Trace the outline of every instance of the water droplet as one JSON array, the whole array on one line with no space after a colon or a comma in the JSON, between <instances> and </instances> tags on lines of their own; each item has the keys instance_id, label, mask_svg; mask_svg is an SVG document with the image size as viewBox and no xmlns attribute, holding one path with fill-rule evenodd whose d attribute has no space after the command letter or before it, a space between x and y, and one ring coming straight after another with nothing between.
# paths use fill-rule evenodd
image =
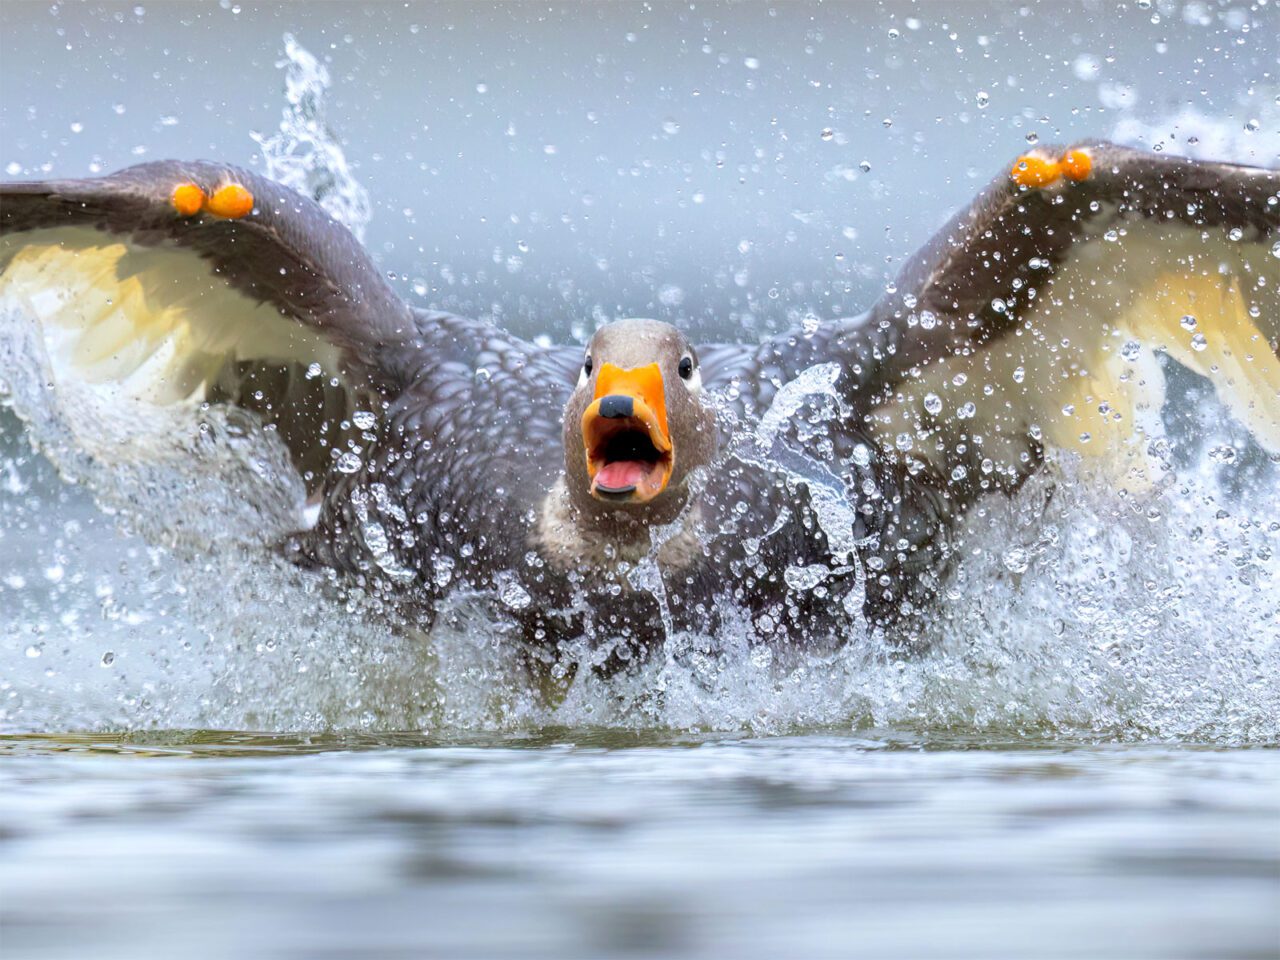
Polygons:
<instances>
[{"instance_id":1,"label":"water droplet","mask_svg":"<svg viewBox=\"0 0 1280 960\"><path fill-rule=\"evenodd\" d=\"M894 40L899 39L900 35L900 31L895 28L891 28L887 31L887 35L890 40Z\"/></svg>"},{"instance_id":2,"label":"water droplet","mask_svg":"<svg viewBox=\"0 0 1280 960\"><path fill-rule=\"evenodd\" d=\"M362 461L357 455L349 451L342 453L338 459L336 465L339 472L346 474L352 474L358 471L362 466Z\"/></svg>"},{"instance_id":3,"label":"water droplet","mask_svg":"<svg viewBox=\"0 0 1280 960\"><path fill-rule=\"evenodd\" d=\"M1255 118L1250 118L1244 126L1244 130L1248 133L1253 133L1260 129L1261 123Z\"/></svg>"},{"instance_id":4,"label":"water droplet","mask_svg":"<svg viewBox=\"0 0 1280 960\"><path fill-rule=\"evenodd\" d=\"M1224 444L1213 447L1209 452L1209 457L1213 462L1223 464L1229 464L1235 462L1238 453L1235 447L1229 444Z\"/></svg>"},{"instance_id":5,"label":"water droplet","mask_svg":"<svg viewBox=\"0 0 1280 960\"><path fill-rule=\"evenodd\" d=\"M1191 347L1198 352L1205 350L1207 347L1207 340L1203 333L1197 333L1192 336L1190 343Z\"/></svg>"},{"instance_id":6,"label":"water droplet","mask_svg":"<svg viewBox=\"0 0 1280 960\"><path fill-rule=\"evenodd\" d=\"M513 610L519 610L528 607L532 602L532 597L528 592L514 577L510 577L501 584L499 590L499 598L505 606Z\"/></svg>"},{"instance_id":7,"label":"water droplet","mask_svg":"<svg viewBox=\"0 0 1280 960\"><path fill-rule=\"evenodd\" d=\"M750 70L755 70L759 69L760 65L759 59L755 57L745 57L743 63L745 67Z\"/></svg>"},{"instance_id":8,"label":"water droplet","mask_svg":"<svg viewBox=\"0 0 1280 960\"><path fill-rule=\"evenodd\" d=\"M1024 548L1013 548L1003 553L1002 559L1005 567L1010 571L1016 573L1022 573L1027 570L1030 564L1030 555Z\"/></svg>"},{"instance_id":9,"label":"water droplet","mask_svg":"<svg viewBox=\"0 0 1280 960\"><path fill-rule=\"evenodd\" d=\"M1130 363L1136 361L1140 354L1141 350L1141 346L1139 342L1132 340L1128 340L1122 347L1120 352L1123 360Z\"/></svg>"},{"instance_id":10,"label":"water droplet","mask_svg":"<svg viewBox=\"0 0 1280 960\"><path fill-rule=\"evenodd\" d=\"M1185 315L1180 319L1180 324L1184 330L1191 331L1195 329L1197 325L1197 321L1195 317L1191 315Z\"/></svg>"},{"instance_id":11,"label":"water droplet","mask_svg":"<svg viewBox=\"0 0 1280 960\"><path fill-rule=\"evenodd\" d=\"M677 307L683 303L685 296L684 289L675 284L665 284L659 289L658 294L659 302L668 307Z\"/></svg>"},{"instance_id":12,"label":"water droplet","mask_svg":"<svg viewBox=\"0 0 1280 960\"><path fill-rule=\"evenodd\" d=\"M994 298L991 302L992 309L997 313L1004 314L1007 309L1007 304L1002 298Z\"/></svg>"},{"instance_id":13,"label":"water droplet","mask_svg":"<svg viewBox=\"0 0 1280 960\"><path fill-rule=\"evenodd\" d=\"M859 168L863 173L869 172L872 168L871 161L863 159L859 164Z\"/></svg>"},{"instance_id":14,"label":"water droplet","mask_svg":"<svg viewBox=\"0 0 1280 960\"><path fill-rule=\"evenodd\" d=\"M914 441L912 437L909 433L903 432L897 435L895 439L895 446L902 451L907 451L913 449Z\"/></svg>"},{"instance_id":15,"label":"water droplet","mask_svg":"<svg viewBox=\"0 0 1280 960\"><path fill-rule=\"evenodd\" d=\"M1085 81L1095 79L1101 71L1101 64L1098 58L1092 54L1082 53L1075 58L1072 64L1072 70L1077 79Z\"/></svg>"},{"instance_id":16,"label":"water droplet","mask_svg":"<svg viewBox=\"0 0 1280 960\"><path fill-rule=\"evenodd\" d=\"M830 569L820 564L813 564L806 566L788 566L784 572L784 580L789 588L796 591L807 591L813 589L830 575Z\"/></svg>"},{"instance_id":17,"label":"water droplet","mask_svg":"<svg viewBox=\"0 0 1280 960\"><path fill-rule=\"evenodd\" d=\"M668 117L662 121L662 129L665 134L672 135L679 133L680 129L680 124L673 118Z\"/></svg>"},{"instance_id":18,"label":"water droplet","mask_svg":"<svg viewBox=\"0 0 1280 960\"><path fill-rule=\"evenodd\" d=\"M313 379L321 375L322 369L318 363L313 362L308 367L306 371L306 379Z\"/></svg>"},{"instance_id":19,"label":"water droplet","mask_svg":"<svg viewBox=\"0 0 1280 960\"><path fill-rule=\"evenodd\" d=\"M1015 383L1022 383L1025 378L1025 369L1021 366L1019 366L1014 370L1012 376Z\"/></svg>"},{"instance_id":20,"label":"water droplet","mask_svg":"<svg viewBox=\"0 0 1280 960\"><path fill-rule=\"evenodd\" d=\"M452 579L455 562L452 557L446 556L441 556L436 559L434 566L433 580L438 587L444 587L448 585Z\"/></svg>"},{"instance_id":21,"label":"water droplet","mask_svg":"<svg viewBox=\"0 0 1280 960\"><path fill-rule=\"evenodd\" d=\"M990 104L990 96L988 92L984 90L981 90L976 93L975 100L976 104L979 109L984 109Z\"/></svg>"},{"instance_id":22,"label":"water droplet","mask_svg":"<svg viewBox=\"0 0 1280 960\"><path fill-rule=\"evenodd\" d=\"M1027 143L1033 145L1037 143L1039 138L1037 132L1033 131L1026 134L1025 139Z\"/></svg>"},{"instance_id":23,"label":"water droplet","mask_svg":"<svg viewBox=\"0 0 1280 960\"><path fill-rule=\"evenodd\" d=\"M935 394L929 392L924 399L924 407L929 414L936 415L942 411L942 399Z\"/></svg>"},{"instance_id":24,"label":"water droplet","mask_svg":"<svg viewBox=\"0 0 1280 960\"><path fill-rule=\"evenodd\" d=\"M371 430L376 426L377 418L375 414L369 411L361 411L354 411L351 418L353 423L359 430Z\"/></svg>"},{"instance_id":25,"label":"water droplet","mask_svg":"<svg viewBox=\"0 0 1280 960\"><path fill-rule=\"evenodd\" d=\"M26 657L32 659L39 658L42 653L42 645L34 644L26 647L25 652Z\"/></svg>"},{"instance_id":26,"label":"water droplet","mask_svg":"<svg viewBox=\"0 0 1280 960\"><path fill-rule=\"evenodd\" d=\"M1243 230L1238 227L1233 227L1228 234L1229 239L1233 241L1240 241L1243 237Z\"/></svg>"},{"instance_id":27,"label":"water droplet","mask_svg":"<svg viewBox=\"0 0 1280 960\"><path fill-rule=\"evenodd\" d=\"M851 455L854 464L860 467L867 467L871 461L871 453L870 449L867 445L859 443L854 448Z\"/></svg>"},{"instance_id":28,"label":"water droplet","mask_svg":"<svg viewBox=\"0 0 1280 960\"><path fill-rule=\"evenodd\" d=\"M110 651L103 652L101 659L101 664L104 668L113 666L115 658L114 652Z\"/></svg>"},{"instance_id":29,"label":"water droplet","mask_svg":"<svg viewBox=\"0 0 1280 960\"><path fill-rule=\"evenodd\" d=\"M834 130L829 127L821 129L820 136L823 141L831 141L834 137Z\"/></svg>"}]
</instances>

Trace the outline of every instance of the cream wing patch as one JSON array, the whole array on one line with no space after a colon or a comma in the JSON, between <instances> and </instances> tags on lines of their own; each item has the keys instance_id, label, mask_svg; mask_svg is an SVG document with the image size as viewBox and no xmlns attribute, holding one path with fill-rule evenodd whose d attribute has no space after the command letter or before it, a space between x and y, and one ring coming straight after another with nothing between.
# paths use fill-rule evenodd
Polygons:
<instances>
[{"instance_id":1,"label":"cream wing patch","mask_svg":"<svg viewBox=\"0 0 1280 960\"><path fill-rule=\"evenodd\" d=\"M136 247L85 228L65 228L14 235L0 240L0 295L17 298L42 325L54 372L155 404L197 402L228 361L249 359L317 363L331 371L337 367L337 349L269 305L255 302L216 277L207 263L189 252L174 249Z\"/></svg>"},{"instance_id":2,"label":"cream wing patch","mask_svg":"<svg viewBox=\"0 0 1280 960\"><path fill-rule=\"evenodd\" d=\"M1159 350L1210 380L1224 404L1269 452L1280 452L1280 262L1261 245L1230 241L1224 234L1138 222L1107 237L1082 242L1056 273L1019 296L1023 320L1013 332L963 354L939 359L922 370L919 378L901 385L893 399L873 413L872 422L887 449L899 449L960 481L976 468L997 484L1014 482L1025 473L1039 441L1049 453L1066 449L1101 467L1118 482L1139 489L1152 481L1145 454L1149 437L1160 430L1158 414L1164 399L1164 379L1154 354Z\"/></svg>"},{"instance_id":3,"label":"cream wing patch","mask_svg":"<svg viewBox=\"0 0 1280 960\"><path fill-rule=\"evenodd\" d=\"M332 379L341 359L335 347L268 303L257 302L227 284L198 255L175 248L136 246L89 228L68 227L20 233L0 238L0 302L11 324L19 321L28 328L5 335L31 337L65 424L85 454L112 463L159 458L159 446L194 432L202 403L231 402L274 422L308 483L316 482L346 424L340 423L352 405L344 387ZM270 384L276 392L268 397L257 384Z\"/></svg>"}]
</instances>

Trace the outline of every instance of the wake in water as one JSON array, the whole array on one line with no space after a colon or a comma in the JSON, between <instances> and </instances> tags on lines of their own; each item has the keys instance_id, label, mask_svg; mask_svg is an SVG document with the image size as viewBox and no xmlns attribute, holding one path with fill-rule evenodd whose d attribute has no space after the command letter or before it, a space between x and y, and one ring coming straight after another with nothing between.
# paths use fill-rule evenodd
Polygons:
<instances>
[{"instance_id":1,"label":"wake in water","mask_svg":"<svg viewBox=\"0 0 1280 960\"><path fill-rule=\"evenodd\" d=\"M146 474L102 470L67 424L82 420L75 393L52 395L37 346L14 334L5 341L11 380L4 388L27 421L26 430L65 475L93 493L59 484L47 462L16 438L0 457L0 610L3 616L0 728L504 729L554 724L778 732L817 725L947 728L991 734L1180 738L1244 744L1280 740L1280 470L1231 423L1208 389L1189 375L1174 379L1165 411L1168 437L1150 451L1163 468L1161 485L1140 497L1115 494L1068 459L1038 475L1012 498L987 498L969 516L964 547L924 625L927 654L902 659L868 632L821 652L771 647L744 611L727 610L716 636L670 632L662 649L607 676L588 667L619 651L572 647L535 670L518 651L501 602L456 595L428 638L372 597L348 590L336 577L295 568L265 547L293 526L302 494L277 441L250 422L211 409L195 440L179 442ZM287 105L280 133L259 140L269 174L313 197L357 232L368 221L368 200L323 121L324 68L286 37ZM808 486L837 562L859 569L862 544L847 534L852 508L812 462L780 462L772 437L812 399L832 395L833 378L820 364L783 389L738 456L766 460ZM810 567L787 570L789 586L842 604ZM9 418L4 433L15 438L24 430ZM633 580L644 587L647 567L641 563Z\"/></svg>"}]
</instances>

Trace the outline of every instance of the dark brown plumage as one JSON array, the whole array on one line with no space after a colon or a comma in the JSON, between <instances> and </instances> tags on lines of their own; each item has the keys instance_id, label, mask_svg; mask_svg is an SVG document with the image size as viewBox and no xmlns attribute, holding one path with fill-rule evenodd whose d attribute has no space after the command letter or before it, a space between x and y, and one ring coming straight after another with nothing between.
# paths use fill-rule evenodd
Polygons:
<instances>
[{"instance_id":1,"label":"dark brown plumage","mask_svg":"<svg viewBox=\"0 0 1280 960\"><path fill-rule=\"evenodd\" d=\"M1280 449L1276 332L1280 326L1280 174L1231 165L1200 163L1093 142L1074 147L1083 175L1052 147L1024 159L1049 173L1030 187L1003 173L906 265L893 291L863 315L747 345L693 346L666 324L628 320L599 330L589 347L536 347L483 323L406 307L349 233L309 200L249 172L210 163L153 162L97 180L6 184L0 187L0 295L9 310L42 324L68 324L67 316L38 305L42 287L121 291L119 308L84 308L72 347L50 347L50 365L60 377L113 377L134 401L166 405L227 403L250 410L276 429L321 509L314 528L299 531L285 547L300 560L335 567L429 622L443 595L459 588L492 591L541 645L582 634L651 644L671 628L712 629L722 600L753 612L762 634L800 643L840 635L843 622L868 614L876 623L909 622L929 597L968 507L988 491L1013 489L1041 463L1046 444L1132 454L1133 422L1116 423L1159 399L1150 368L1124 377L1119 346L1130 335L1206 373L1266 447ZM802 397L772 438L756 430L783 386L818 364L834 364L831 392ZM253 212L229 218L181 211L174 189L183 183L198 186L197 199L236 183L252 194ZM1199 357L1169 335L1166 313L1216 297L1204 320L1221 342ZM94 338L120 316L139 331L136 364ZM834 493L851 509L837 521L814 503ZM175 274L171 251L185 251L191 267Z\"/></svg>"}]
</instances>

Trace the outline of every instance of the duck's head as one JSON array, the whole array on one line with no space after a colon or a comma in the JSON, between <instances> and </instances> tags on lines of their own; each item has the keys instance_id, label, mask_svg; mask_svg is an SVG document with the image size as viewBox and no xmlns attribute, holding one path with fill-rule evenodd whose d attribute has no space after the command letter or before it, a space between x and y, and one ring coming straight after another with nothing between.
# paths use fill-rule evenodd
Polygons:
<instances>
[{"instance_id":1,"label":"duck's head","mask_svg":"<svg viewBox=\"0 0 1280 960\"><path fill-rule=\"evenodd\" d=\"M703 403L701 374L697 355L683 333L668 324L644 318L617 321L598 330L586 348L578 384L565 409L564 424L567 488L576 507L593 515L660 523L672 520L686 501L688 476L696 467L708 464L716 453L715 413Z\"/></svg>"}]
</instances>

